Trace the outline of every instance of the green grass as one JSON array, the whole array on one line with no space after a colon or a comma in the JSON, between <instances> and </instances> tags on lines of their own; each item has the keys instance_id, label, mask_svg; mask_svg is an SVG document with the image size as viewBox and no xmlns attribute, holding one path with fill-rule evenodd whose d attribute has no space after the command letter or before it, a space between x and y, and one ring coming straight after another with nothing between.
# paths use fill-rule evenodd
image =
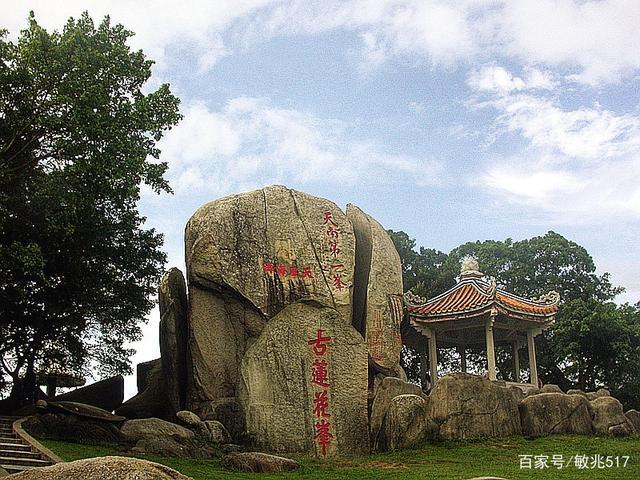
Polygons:
<instances>
[{"instance_id":1,"label":"green grass","mask_svg":"<svg viewBox=\"0 0 640 480\"><path fill-rule=\"evenodd\" d=\"M495 476L510 479L631 479L640 479L640 438L621 439L577 436L555 436L530 440L519 437L470 441L428 443L417 449L353 458L324 461L294 455L290 456L302 464L302 469L294 473L267 475L232 473L223 469L219 459L209 460L183 459L153 456L136 456L167 465L196 480L229 479L388 479L465 479L477 476ZM572 465L568 468L520 469L519 455L562 455L565 461L576 455L631 456L626 468L587 469L582 471ZM117 447L81 445L44 439L44 444L66 460L108 455L124 455Z\"/></svg>"}]
</instances>

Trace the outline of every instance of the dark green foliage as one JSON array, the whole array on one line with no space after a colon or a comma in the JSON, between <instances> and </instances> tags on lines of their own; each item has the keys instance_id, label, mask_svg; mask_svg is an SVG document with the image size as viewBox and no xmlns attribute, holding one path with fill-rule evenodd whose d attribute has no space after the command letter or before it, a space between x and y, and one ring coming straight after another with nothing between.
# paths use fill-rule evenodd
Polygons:
<instances>
[{"instance_id":1,"label":"dark green foliage","mask_svg":"<svg viewBox=\"0 0 640 480\"><path fill-rule=\"evenodd\" d=\"M577 388L592 390L605 385L623 401L628 408L640 406L640 307L627 305L618 306L611 301L624 289L612 285L608 274L598 275L592 258L584 248L554 232L517 242L510 240L500 241L468 242L452 250L448 255L421 247L418 253L415 249L415 242L403 232L390 232L402 259L405 276L405 291L413 287L413 292L429 298L445 291L454 284L463 257L471 255L477 258L483 273L496 278L500 287L531 299L554 289L561 294L561 304L554 327L536 339L539 374L543 382L558 384L562 389ZM403 363L409 376L415 381L420 377L420 356L407 350L403 356ZM498 370L504 372L505 379L510 379L511 354L498 348L497 357ZM458 369L454 354L440 350L441 366L447 369ZM470 352L468 366L482 368L486 360L483 352ZM526 356L521 360L527 364Z\"/></svg>"},{"instance_id":2,"label":"dark green foliage","mask_svg":"<svg viewBox=\"0 0 640 480\"><path fill-rule=\"evenodd\" d=\"M142 228L145 219L136 210L142 182L158 192L171 190L163 177L167 164L155 161L160 153L156 145L166 130L179 121L178 100L165 84L150 94L141 90L151 74L151 63L141 51L131 51L125 42L133 34L119 25L111 25L108 16L97 28L86 12L78 20L70 19L61 32L47 33L30 15L28 28L22 31L17 45L0 36L0 313L0 350L3 370L13 379L14 392L20 377L32 389L34 371L52 364L83 373L91 363L104 375L128 372L130 351L123 344L141 338L139 323L154 305L150 297L154 293L165 261L160 233Z\"/></svg>"}]
</instances>

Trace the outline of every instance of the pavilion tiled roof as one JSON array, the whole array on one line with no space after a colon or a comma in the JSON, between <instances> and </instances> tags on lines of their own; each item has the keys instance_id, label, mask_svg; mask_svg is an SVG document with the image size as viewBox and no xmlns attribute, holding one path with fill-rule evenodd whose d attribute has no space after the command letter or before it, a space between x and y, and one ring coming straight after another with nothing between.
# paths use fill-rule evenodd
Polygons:
<instances>
[{"instance_id":1,"label":"pavilion tiled roof","mask_svg":"<svg viewBox=\"0 0 640 480\"><path fill-rule=\"evenodd\" d=\"M495 281L489 282L477 277L463 278L453 287L444 293L426 301L417 303L413 301L408 302L407 309L410 316L425 319L433 318L454 317L462 315L468 316L476 312L480 314L494 307L506 313L510 312L519 315L547 320L555 315L558 308L559 296L554 293L540 299L532 300L521 297L496 287Z\"/></svg>"}]
</instances>

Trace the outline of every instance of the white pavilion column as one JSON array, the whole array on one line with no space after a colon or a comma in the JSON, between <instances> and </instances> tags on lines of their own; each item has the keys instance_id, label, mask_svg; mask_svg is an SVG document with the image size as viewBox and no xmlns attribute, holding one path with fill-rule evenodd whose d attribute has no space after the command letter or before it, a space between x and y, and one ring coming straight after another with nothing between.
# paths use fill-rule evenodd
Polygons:
<instances>
[{"instance_id":1,"label":"white pavilion column","mask_svg":"<svg viewBox=\"0 0 640 480\"><path fill-rule=\"evenodd\" d=\"M514 377L514 381L519 384L521 379L520 372L519 344L517 341L513 343L512 347L513 349L513 357Z\"/></svg>"},{"instance_id":2,"label":"white pavilion column","mask_svg":"<svg viewBox=\"0 0 640 480\"><path fill-rule=\"evenodd\" d=\"M428 348L429 360L431 383L431 387L433 387L437 380L437 352L436 335L434 330L431 330L428 339Z\"/></svg>"},{"instance_id":3,"label":"white pavilion column","mask_svg":"<svg viewBox=\"0 0 640 480\"><path fill-rule=\"evenodd\" d=\"M466 346L463 344L461 344L457 346L457 350L460 357L460 364L461 372L465 373L467 372L466 355Z\"/></svg>"},{"instance_id":4,"label":"white pavilion column","mask_svg":"<svg viewBox=\"0 0 640 480\"><path fill-rule=\"evenodd\" d=\"M488 371L489 380L493 381L496 380L495 348L494 344L493 327L497 313L492 312L487 322L485 327L486 339L487 355Z\"/></svg>"},{"instance_id":5,"label":"white pavilion column","mask_svg":"<svg viewBox=\"0 0 640 480\"><path fill-rule=\"evenodd\" d=\"M527 333L528 353L529 357L531 382L533 385L538 386L538 378L536 357L535 344L534 340L535 336L533 330L528 330Z\"/></svg>"}]
</instances>

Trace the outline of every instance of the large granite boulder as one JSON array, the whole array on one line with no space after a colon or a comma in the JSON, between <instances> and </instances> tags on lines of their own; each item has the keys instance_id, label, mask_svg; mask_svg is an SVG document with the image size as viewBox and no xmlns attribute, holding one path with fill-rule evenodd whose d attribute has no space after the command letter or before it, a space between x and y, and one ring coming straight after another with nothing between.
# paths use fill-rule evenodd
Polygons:
<instances>
[{"instance_id":1,"label":"large granite boulder","mask_svg":"<svg viewBox=\"0 0 640 480\"><path fill-rule=\"evenodd\" d=\"M143 439L168 437L178 440L190 440L195 438L194 432L182 426L156 418L146 418L142 419L136 419L125 421L120 430L127 441L135 443Z\"/></svg>"},{"instance_id":2,"label":"large granite boulder","mask_svg":"<svg viewBox=\"0 0 640 480\"><path fill-rule=\"evenodd\" d=\"M29 470L12 475L15 480L190 480L189 478L170 468L160 464L144 460L134 458L111 456L107 456L59 463L51 466Z\"/></svg>"},{"instance_id":3,"label":"large granite boulder","mask_svg":"<svg viewBox=\"0 0 640 480\"><path fill-rule=\"evenodd\" d=\"M517 399L508 388L496 385L483 377L462 373L457 373L444 376L438 380L429 395L430 399L428 403L429 417L439 425L439 436L444 439L460 439L490 437L500 437L521 434L520 418L518 410Z\"/></svg>"},{"instance_id":4,"label":"large granite boulder","mask_svg":"<svg viewBox=\"0 0 640 480\"><path fill-rule=\"evenodd\" d=\"M519 404L522 428L522 433L527 436L542 436L552 434L578 434L587 435L592 434L591 416L592 412L590 404L584 396L575 394L567 395L560 393L542 393L525 397Z\"/></svg>"},{"instance_id":5,"label":"large granite boulder","mask_svg":"<svg viewBox=\"0 0 640 480\"><path fill-rule=\"evenodd\" d=\"M267 323L261 335L248 349L241 363L242 384L240 398L246 413L247 431L259 448L274 452L301 452L323 456L361 454L368 453L367 407L368 367L366 346L360 334L334 309L312 302L298 302L287 307Z\"/></svg>"},{"instance_id":6,"label":"large granite boulder","mask_svg":"<svg viewBox=\"0 0 640 480\"><path fill-rule=\"evenodd\" d=\"M67 401L80 403L95 406L109 411L113 411L122 405L124 397L124 379L122 375L117 375L71 391L57 396L53 399L56 401Z\"/></svg>"},{"instance_id":7,"label":"large granite boulder","mask_svg":"<svg viewBox=\"0 0 640 480\"><path fill-rule=\"evenodd\" d=\"M351 325L351 301L355 255L355 237L350 223L342 211L332 202L280 186L270 186L257 191L229 196L207 204L198 209L188 222L185 232L185 243L189 290L189 384L185 407L206 418L207 412L216 407L210 404L224 399L228 402L236 398L240 372L238 367L246 350L259 336L267 322L286 307L302 298L316 301L319 305L335 308L344 324Z\"/></svg>"},{"instance_id":8,"label":"large granite boulder","mask_svg":"<svg viewBox=\"0 0 640 480\"><path fill-rule=\"evenodd\" d=\"M428 415L428 401L422 396L409 394L394 396L387 410L376 447L381 451L390 451L414 447L430 438L436 438L438 431L438 426Z\"/></svg>"},{"instance_id":9,"label":"large granite boulder","mask_svg":"<svg viewBox=\"0 0 640 480\"><path fill-rule=\"evenodd\" d=\"M369 425L371 445L372 449L378 450L379 438L384 418L394 398L400 395L411 394L426 398L419 386L406 382L394 377L385 377L375 391L375 397L372 404Z\"/></svg>"},{"instance_id":10,"label":"large granite boulder","mask_svg":"<svg viewBox=\"0 0 640 480\"><path fill-rule=\"evenodd\" d=\"M181 411L186 402L187 380L187 339L188 335L187 322L187 294L185 280L181 271L176 268L171 268L162 278L159 288L159 308L160 314L159 335L161 358L161 364L165 382L166 394L169 406L175 412Z\"/></svg>"},{"instance_id":11,"label":"large granite boulder","mask_svg":"<svg viewBox=\"0 0 640 480\"><path fill-rule=\"evenodd\" d=\"M369 351L370 365L388 375L394 375L398 370L402 344L400 330L400 326L403 315L403 306L402 297L403 289L401 261L393 243L386 230L377 221L350 203L347 207L347 217L353 225L356 241L355 276L353 298L353 326L365 337Z\"/></svg>"},{"instance_id":12,"label":"large granite boulder","mask_svg":"<svg viewBox=\"0 0 640 480\"><path fill-rule=\"evenodd\" d=\"M118 415L121 415L131 419L138 418L145 418L154 417L171 420L175 419L175 413L169 402L166 389L166 383L160 358L153 361L138 365L138 388L142 387L138 394L125 402L114 412Z\"/></svg>"},{"instance_id":13,"label":"large granite boulder","mask_svg":"<svg viewBox=\"0 0 640 480\"><path fill-rule=\"evenodd\" d=\"M593 413L593 426L595 433L600 435L623 436L628 436L634 433L634 428L625 415L622 404L616 399L610 396L600 396L591 401L591 405Z\"/></svg>"}]
</instances>

